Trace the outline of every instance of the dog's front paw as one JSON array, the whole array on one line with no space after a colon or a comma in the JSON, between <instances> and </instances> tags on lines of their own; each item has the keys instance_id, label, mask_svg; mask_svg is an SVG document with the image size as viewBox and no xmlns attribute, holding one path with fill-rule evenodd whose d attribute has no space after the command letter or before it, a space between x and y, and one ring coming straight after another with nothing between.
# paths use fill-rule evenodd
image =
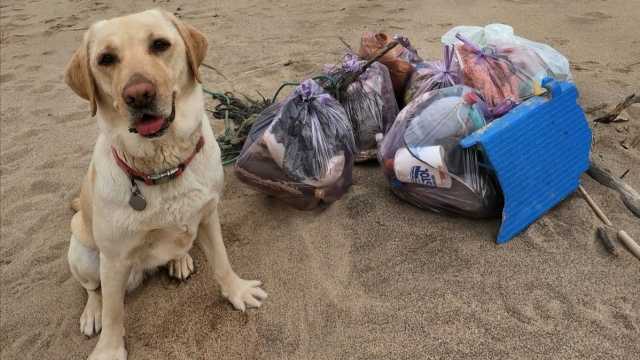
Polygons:
<instances>
[{"instance_id":1,"label":"dog's front paw","mask_svg":"<svg viewBox=\"0 0 640 360\"><path fill-rule=\"evenodd\" d=\"M101 323L101 316L102 306L101 299L100 295L90 291L87 303L83 312L80 319L80 329L83 334L88 337L96 335L100 332L102 326Z\"/></svg>"},{"instance_id":2,"label":"dog's front paw","mask_svg":"<svg viewBox=\"0 0 640 360\"><path fill-rule=\"evenodd\" d=\"M101 346L100 341L88 359L89 360L127 360L127 352L123 344L116 346Z\"/></svg>"},{"instance_id":3,"label":"dog's front paw","mask_svg":"<svg viewBox=\"0 0 640 360\"><path fill-rule=\"evenodd\" d=\"M255 280L245 280L240 278L234 274L228 284L223 284L222 295L228 299L237 310L245 311L249 307L260 307L262 303L267 297L267 293L260 288L263 282Z\"/></svg>"},{"instance_id":4,"label":"dog's front paw","mask_svg":"<svg viewBox=\"0 0 640 360\"><path fill-rule=\"evenodd\" d=\"M187 254L180 258L171 260L167 265L170 276L183 281L187 279L194 271L194 264L193 260L189 254Z\"/></svg>"}]
</instances>

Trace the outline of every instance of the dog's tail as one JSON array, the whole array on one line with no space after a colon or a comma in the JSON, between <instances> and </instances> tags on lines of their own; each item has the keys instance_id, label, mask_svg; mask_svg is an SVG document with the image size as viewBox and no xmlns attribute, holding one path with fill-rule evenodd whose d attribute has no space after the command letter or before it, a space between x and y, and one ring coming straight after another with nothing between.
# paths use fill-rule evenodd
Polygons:
<instances>
[{"instance_id":1,"label":"dog's tail","mask_svg":"<svg viewBox=\"0 0 640 360\"><path fill-rule=\"evenodd\" d=\"M77 212L80 210L80 199L81 198L77 197L73 199L70 204L71 209Z\"/></svg>"}]
</instances>

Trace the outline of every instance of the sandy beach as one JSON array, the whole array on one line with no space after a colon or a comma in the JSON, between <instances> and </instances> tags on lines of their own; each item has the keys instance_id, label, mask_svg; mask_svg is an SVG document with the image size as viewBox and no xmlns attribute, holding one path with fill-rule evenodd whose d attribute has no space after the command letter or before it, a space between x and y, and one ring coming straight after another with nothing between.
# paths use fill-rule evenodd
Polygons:
<instances>
[{"instance_id":1,"label":"sandy beach","mask_svg":"<svg viewBox=\"0 0 640 360\"><path fill-rule=\"evenodd\" d=\"M323 210L300 212L254 191L238 181L228 166L222 212L223 233L232 264L241 277L262 279L270 296L263 307L242 314L224 300L199 248L191 250L198 270L186 283L175 283L163 269L126 298L126 341L130 359L631 359L640 355L640 262L620 245L620 257L611 257L594 234L600 223L584 200L575 193L505 246L494 244L499 220L471 220L422 211L393 197L377 164L356 166L353 186L344 198ZM199 28L208 38L211 46L205 61L219 70L201 69L207 89L270 96L282 81L301 79L338 60L344 48L337 36L356 46L363 30L406 34L425 59L441 57L440 36L455 25L481 25L499 21L513 26L518 35L552 45L569 58L584 109L615 104L631 93L640 93L640 1L608 0L562 1L558 0L342 1L146 1L2 0L0 42L1 135L0 350L2 359L86 359L98 338L87 339L79 332L79 320L87 295L70 273L66 258L70 234L70 200L76 195L90 159L98 130L87 104L63 83L64 68L92 21L161 6ZM594 136L593 157L602 161L613 174L620 175L629 169L624 181L640 190L640 148L625 149L619 143L640 134L640 107L634 107L628 123L596 124L590 121ZM640 222L623 204L618 194L583 175L583 185L617 225L640 242ZM211 119L217 130L222 122Z\"/></svg>"}]
</instances>

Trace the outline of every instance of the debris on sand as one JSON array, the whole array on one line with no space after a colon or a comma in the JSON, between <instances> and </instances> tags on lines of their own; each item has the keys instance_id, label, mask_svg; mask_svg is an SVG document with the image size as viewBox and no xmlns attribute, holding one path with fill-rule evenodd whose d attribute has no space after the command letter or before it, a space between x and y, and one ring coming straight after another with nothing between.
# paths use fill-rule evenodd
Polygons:
<instances>
[{"instance_id":1,"label":"debris on sand","mask_svg":"<svg viewBox=\"0 0 640 360\"><path fill-rule=\"evenodd\" d=\"M616 105L614 109L606 114L595 119L592 121L599 123L609 123L622 122L629 121L630 117L628 113L627 114L625 110L632 105L640 102L640 97L635 94L631 94L623 101L617 105Z\"/></svg>"}]
</instances>

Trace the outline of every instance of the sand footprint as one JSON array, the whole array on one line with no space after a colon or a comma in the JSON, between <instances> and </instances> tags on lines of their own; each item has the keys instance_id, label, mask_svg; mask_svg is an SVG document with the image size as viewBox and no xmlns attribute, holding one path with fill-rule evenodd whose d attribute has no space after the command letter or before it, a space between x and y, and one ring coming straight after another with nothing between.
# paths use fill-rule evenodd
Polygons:
<instances>
[{"instance_id":1,"label":"sand footprint","mask_svg":"<svg viewBox=\"0 0 640 360\"><path fill-rule=\"evenodd\" d=\"M522 291L503 293L503 304L508 315L520 322L542 328L551 329L560 327L573 317L576 312L575 305L565 292L555 288L551 284L547 284L536 282L522 284Z\"/></svg>"},{"instance_id":2,"label":"sand footprint","mask_svg":"<svg viewBox=\"0 0 640 360\"><path fill-rule=\"evenodd\" d=\"M600 66L600 63L596 62L597 61L587 60L589 61L577 62L570 62L570 64L571 70L580 71L590 71L594 70Z\"/></svg>"},{"instance_id":3,"label":"sand footprint","mask_svg":"<svg viewBox=\"0 0 640 360\"><path fill-rule=\"evenodd\" d=\"M301 73L305 73L311 71L315 68L315 65L308 61L302 60L301 61L297 61L292 65L292 69L297 72Z\"/></svg>"},{"instance_id":4,"label":"sand footprint","mask_svg":"<svg viewBox=\"0 0 640 360\"><path fill-rule=\"evenodd\" d=\"M528 227L523 234L526 239L526 244L536 249L549 253L553 253L558 252L558 240L562 238L562 237L556 229L553 221L547 216L542 217L542 218Z\"/></svg>"},{"instance_id":5,"label":"sand footprint","mask_svg":"<svg viewBox=\"0 0 640 360\"><path fill-rule=\"evenodd\" d=\"M44 94L50 92L56 88L57 87L51 84L46 84L44 85L39 87L33 90L33 93L36 94Z\"/></svg>"},{"instance_id":6,"label":"sand footprint","mask_svg":"<svg viewBox=\"0 0 640 360\"><path fill-rule=\"evenodd\" d=\"M41 164L36 166L35 169L38 170L46 170L55 168L62 167L66 164L66 159L58 158L54 158L56 159L52 159L48 160Z\"/></svg>"},{"instance_id":7,"label":"sand footprint","mask_svg":"<svg viewBox=\"0 0 640 360\"><path fill-rule=\"evenodd\" d=\"M40 117L46 115L50 116L49 109L46 109L41 108L33 110L29 114L36 117Z\"/></svg>"},{"instance_id":8,"label":"sand footprint","mask_svg":"<svg viewBox=\"0 0 640 360\"><path fill-rule=\"evenodd\" d=\"M16 77L14 73L8 73L6 74L0 75L0 83L5 83L13 81Z\"/></svg>"},{"instance_id":9,"label":"sand footprint","mask_svg":"<svg viewBox=\"0 0 640 360\"><path fill-rule=\"evenodd\" d=\"M11 151L7 151L3 152L2 157L2 163L5 164L12 164L20 161L27 157L30 153L27 148L23 146L24 147L21 147Z\"/></svg>"},{"instance_id":10,"label":"sand footprint","mask_svg":"<svg viewBox=\"0 0 640 360\"><path fill-rule=\"evenodd\" d=\"M529 4L534 4L539 2L536 0L507 0L505 1L517 4L524 4L522 5Z\"/></svg>"},{"instance_id":11,"label":"sand footprint","mask_svg":"<svg viewBox=\"0 0 640 360\"><path fill-rule=\"evenodd\" d=\"M583 25L600 23L613 18L614 17L603 12L597 11L589 12L577 16L573 15L568 16L568 19L572 22Z\"/></svg>"},{"instance_id":12,"label":"sand footprint","mask_svg":"<svg viewBox=\"0 0 640 360\"><path fill-rule=\"evenodd\" d=\"M62 184L53 181L47 180L35 180L30 184L29 188L29 192L31 196L36 196L45 194L49 194L57 192L62 188Z\"/></svg>"},{"instance_id":13,"label":"sand footprint","mask_svg":"<svg viewBox=\"0 0 640 360\"><path fill-rule=\"evenodd\" d=\"M59 17L50 18L45 20L44 23L44 24L48 24L62 19L62 17L58 16Z\"/></svg>"},{"instance_id":14,"label":"sand footprint","mask_svg":"<svg viewBox=\"0 0 640 360\"><path fill-rule=\"evenodd\" d=\"M68 114L64 114L60 116L55 116L56 120L57 121L61 123L68 123L77 121L86 120L90 117L87 111L76 111Z\"/></svg>"},{"instance_id":15,"label":"sand footprint","mask_svg":"<svg viewBox=\"0 0 640 360\"><path fill-rule=\"evenodd\" d=\"M36 129L31 129L23 131L12 137L12 140L18 143L21 143L26 142L35 138L43 132L43 129L39 128L34 128Z\"/></svg>"},{"instance_id":16,"label":"sand footprint","mask_svg":"<svg viewBox=\"0 0 640 360\"><path fill-rule=\"evenodd\" d=\"M567 39L566 39L559 37L546 37L547 41L552 45L558 45L563 46L568 44L571 42Z\"/></svg>"},{"instance_id":17,"label":"sand footprint","mask_svg":"<svg viewBox=\"0 0 640 360\"><path fill-rule=\"evenodd\" d=\"M625 87L630 85L629 83L623 80L617 79L607 79L606 82L615 86L620 87Z\"/></svg>"},{"instance_id":18,"label":"sand footprint","mask_svg":"<svg viewBox=\"0 0 640 360\"><path fill-rule=\"evenodd\" d=\"M638 325L634 324L634 317L629 312L625 312L615 308L613 308L610 312L611 319L622 327L629 331L636 333L640 330ZM637 323L637 318L636 321Z\"/></svg>"}]
</instances>

